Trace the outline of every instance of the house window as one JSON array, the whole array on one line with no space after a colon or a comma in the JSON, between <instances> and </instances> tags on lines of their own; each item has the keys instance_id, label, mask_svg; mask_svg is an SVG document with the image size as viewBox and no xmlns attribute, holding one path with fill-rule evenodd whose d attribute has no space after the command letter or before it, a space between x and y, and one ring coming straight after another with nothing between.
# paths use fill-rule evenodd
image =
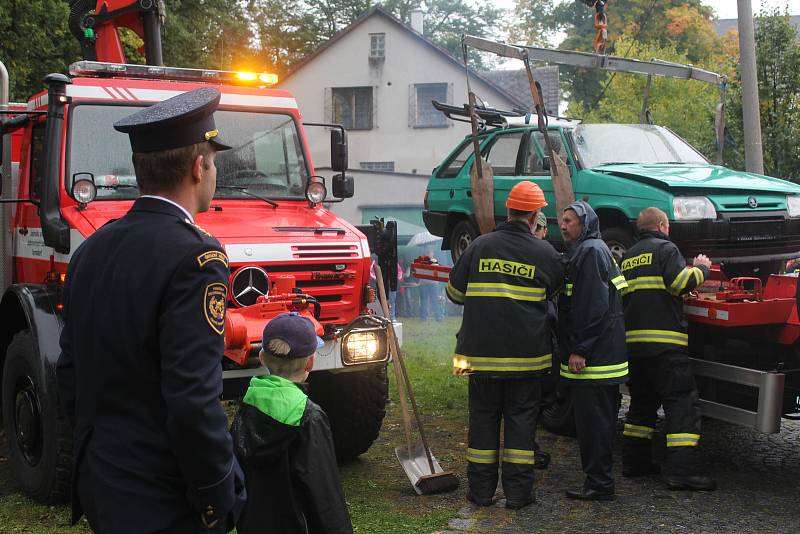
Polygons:
<instances>
[{"instance_id":1,"label":"house window","mask_svg":"<svg viewBox=\"0 0 800 534\"><path fill-rule=\"evenodd\" d=\"M395 161L363 161L359 163L362 170L367 170L387 172L394 172L395 168Z\"/></svg>"},{"instance_id":2,"label":"house window","mask_svg":"<svg viewBox=\"0 0 800 534\"><path fill-rule=\"evenodd\" d=\"M436 101L446 103L448 100L448 83L426 83L424 84L415 84L414 88L415 92L415 120L414 125L419 128L436 127L447 127L448 123L447 118L439 111L433 107L432 101Z\"/></svg>"},{"instance_id":3,"label":"house window","mask_svg":"<svg viewBox=\"0 0 800 534\"><path fill-rule=\"evenodd\" d=\"M373 115L373 87L351 87L349 88L332 88L333 112L333 122L341 124L347 129L352 130L367 130L372 129L373 125L372 119Z\"/></svg>"},{"instance_id":4,"label":"house window","mask_svg":"<svg viewBox=\"0 0 800 534\"><path fill-rule=\"evenodd\" d=\"M370 52L369 57L372 59L381 59L385 58L385 33L371 33L370 36Z\"/></svg>"}]
</instances>

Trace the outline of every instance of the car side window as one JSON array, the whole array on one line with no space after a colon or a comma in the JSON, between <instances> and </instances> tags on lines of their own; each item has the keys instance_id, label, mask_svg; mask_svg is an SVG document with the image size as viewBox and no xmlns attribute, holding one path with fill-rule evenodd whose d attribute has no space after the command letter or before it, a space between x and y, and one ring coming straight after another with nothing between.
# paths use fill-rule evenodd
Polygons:
<instances>
[{"instance_id":1,"label":"car side window","mask_svg":"<svg viewBox=\"0 0 800 534\"><path fill-rule=\"evenodd\" d=\"M485 152L484 157L491 166L495 176L516 176L517 161L522 137L522 131L510 134L497 136L489 147Z\"/></svg>"},{"instance_id":2,"label":"car side window","mask_svg":"<svg viewBox=\"0 0 800 534\"><path fill-rule=\"evenodd\" d=\"M531 137L532 141L528 145L528 153L525 159L524 175L548 175L550 172L549 160L541 131L531 131ZM548 134L553 150L562 160L566 160L563 144L561 137L557 131L550 131Z\"/></svg>"},{"instance_id":3,"label":"car side window","mask_svg":"<svg viewBox=\"0 0 800 534\"><path fill-rule=\"evenodd\" d=\"M457 176L469 157L473 154L473 145L472 141L469 141L441 168L437 174L437 178L453 178Z\"/></svg>"}]
</instances>

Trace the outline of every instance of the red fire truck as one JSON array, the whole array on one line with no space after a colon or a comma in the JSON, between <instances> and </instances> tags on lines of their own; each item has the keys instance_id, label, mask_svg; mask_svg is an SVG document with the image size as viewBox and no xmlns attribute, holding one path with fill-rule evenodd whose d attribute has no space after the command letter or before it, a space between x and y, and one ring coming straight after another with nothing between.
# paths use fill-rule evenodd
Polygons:
<instances>
[{"instance_id":1,"label":"red fire truck","mask_svg":"<svg viewBox=\"0 0 800 534\"><path fill-rule=\"evenodd\" d=\"M386 410L388 353L386 325L366 308L375 295L369 288L370 258L375 251L387 274L396 263L396 233L393 222L356 228L323 206L353 195L353 178L346 176L347 146L343 127L316 123L331 130L332 191L334 199L328 199L325 180L315 175L297 102L289 92L270 88L277 80L272 74L161 67L159 1L101 0L97 2L72 1L70 28L80 38L86 60L70 65L68 74L48 74L45 91L20 104L8 104L8 74L0 62L0 131L2 166L0 205L2 265L0 272L0 354L2 413L12 472L23 489L35 498L53 503L68 496L71 432L60 415L54 379L62 320L61 290L70 256L94 230L126 213L138 195L127 137L111 128L115 121L143 107L206 84L215 86L223 93L215 122L234 148L217 156L218 188L210 210L196 218L198 224L220 240L229 256L231 272L225 332L225 354L222 358L225 398L241 396L250 377L261 372L257 358L262 327L271 317L291 309L311 317L325 342L310 378L311 396L324 407L331 420L338 455L345 459L365 452L377 436ZM128 26L144 39L148 65L126 64L116 29ZM97 317L94 329L115 329L106 317Z\"/></svg>"}]
</instances>

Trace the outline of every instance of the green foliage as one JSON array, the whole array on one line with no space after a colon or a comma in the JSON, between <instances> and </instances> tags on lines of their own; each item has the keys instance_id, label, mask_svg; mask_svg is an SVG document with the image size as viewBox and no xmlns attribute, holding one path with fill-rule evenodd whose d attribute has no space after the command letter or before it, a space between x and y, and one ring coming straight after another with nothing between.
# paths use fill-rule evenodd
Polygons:
<instances>
[{"instance_id":1,"label":"green foliage","mask_svg":"<svg viewBox=\"0 0 800 534\"><path fill-rule=\"evenodd\" d=\"M79 49L78 44L69 32L67 25L69 9L68 4L61 0L2 0L0 4L0 59L5 65L10 75L10 96L12 101L26 101L31 95L44 89L43 78L50 72L64 72L67 65L78 59Z\"/></svg>"},{"instance_id":2,"label":"green foliage","mask_svg":"<svg viewBox=\"0 0 800 534\"><path fill-rule=\"evenodd\" d=\"M756 61L758 74L762 141L765 174L800 182L800 95L798 91L800 84L800 42L797 31L790 22L787 12L776 10L762 12L756 20ZM732 88L728 116L728 129L732 146L726 148L726 162L736 168L744 168L744 156L742 122L741 79L738 70Z\"/></svg>"}]
</instances>

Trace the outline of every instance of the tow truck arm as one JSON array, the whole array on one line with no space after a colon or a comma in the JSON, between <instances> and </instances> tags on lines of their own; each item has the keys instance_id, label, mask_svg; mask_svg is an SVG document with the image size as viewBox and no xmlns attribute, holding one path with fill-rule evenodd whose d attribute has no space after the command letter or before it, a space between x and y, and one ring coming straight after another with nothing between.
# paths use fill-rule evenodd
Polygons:
<instances>
[{"instance_id":1,"label":"tow truck arm","mask_svg":"<svg viewBox=\"0 0 800 534\"><path fill-rule=\"evenodd\" d=\"M148 65L163 65L160 31L164 16L163 0L95 0L70 0L69 29L81 45L83 55L86 60L116 63L127 63L118 30L123 27L131 30L144 41L143 50Z\"/></svg>"}]
</instances>

